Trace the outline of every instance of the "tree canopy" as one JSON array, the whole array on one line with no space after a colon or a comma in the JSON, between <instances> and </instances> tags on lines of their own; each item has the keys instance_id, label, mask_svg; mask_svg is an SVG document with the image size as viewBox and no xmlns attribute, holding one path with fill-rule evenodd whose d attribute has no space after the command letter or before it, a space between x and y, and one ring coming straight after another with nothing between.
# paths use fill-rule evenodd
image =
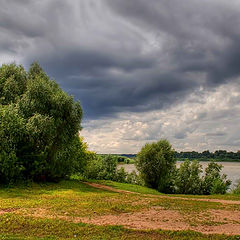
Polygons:
<instances>
[{"instance_id":1,"label":"tree canopy","mask_svg":"<svg viewBox=\"0 0 240 240\"><path fill-rule=\"evenodd\" d=\"M30 67L27 73L23 66L14 64L4 65L0 68L0 136L1 140L0 145L0 182L7 183L17 179L28 179L39 180L44 179L55 180L59 178L64 177L72 172L77 161L76 148L73 147L82 144L78 136L78 134L81 129L82 110L79 102L75 102L73 98L63 91L54 80L51 80L37 63L33 63Z\"/></svg>"},{"instance_id":2,"label":"tree canopy","mask_svg":"<svg viewBox=\"0 0 240 240\"><path fill-rule=\"evenodd\" d=\"M146 184L148 186L163 192L167 192L171 191L171 181L172 179L171 175L175 168L175 164L174 151L172 147L168 141L163 139L151 144L148 143L143 146L141 150L137 155L136 166L139 172Z\"/></svg>"}]
</instances>

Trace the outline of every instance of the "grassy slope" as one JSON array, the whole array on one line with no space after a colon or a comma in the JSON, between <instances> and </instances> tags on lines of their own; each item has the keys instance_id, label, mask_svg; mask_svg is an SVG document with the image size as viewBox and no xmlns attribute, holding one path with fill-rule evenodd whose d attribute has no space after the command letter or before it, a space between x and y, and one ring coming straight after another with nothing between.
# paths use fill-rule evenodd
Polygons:
<instances>
[{"instance_id":1,"label":"grassy slope","mask_svg":"<svg viewBox=\"0 0 240 240\"><path fill-rule=\"evenodd\" d=\"M156 190L142 186L135 185L131 184L115 182L107 180L93 180L90 182L94 182L102 184L113 187L117 189L130 191L143 194L160 195L166 195L161 193ZM239 200L240 202L240 195L238 194L228 194L230 193L223 195L190 195L176 194L172 195L170 194L166 196L170 196L179 197L190 198L204 198L230 200Z\"/></svg>"},{"instance_id":2,"label":"grassy slope","mask_svg":"<svg viewBox=\"0 0 240 240\"><path fill-rule=\"evenodd\" d=\"M128 212L136 212L151 206L160 206L166 209L177 209L183 213L192 214L209 209L221 209L223 206L217 203L204 203L197 201L188 201L179 199L161 199L149 197L146 205L143 200L142 196L137 194L126 194L110 192L93 188L82 183L76 180L70 181L63 181L57 184L44 184L42 185L34 184L28 187L24 186L13 188L0 188L0 239L140 239L232 239L240 239L239 237L228 237L221 235L204 235L197 233L188 231L186 232L182 231L178 232L174 231L148 231L132 230L126 229L120 226L98 226L73 222L74 217L92 217L107 214L118 214ZM111 182L111 184L132 191L137 186L120 184ZM143 193L160 194L153 190L142 187L139 187L137 191ZM224 207L224 209L233 207L230 205ZM57 216L65 216L61 219Z\"/></svg>"}]
</instances>

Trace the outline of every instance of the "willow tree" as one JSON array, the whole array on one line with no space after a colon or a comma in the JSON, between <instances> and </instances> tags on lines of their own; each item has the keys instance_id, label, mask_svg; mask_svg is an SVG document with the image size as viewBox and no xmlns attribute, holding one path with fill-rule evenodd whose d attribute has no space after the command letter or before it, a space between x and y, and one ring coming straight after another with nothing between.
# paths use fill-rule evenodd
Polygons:
<instances>
[{"instance_id":1,"label":"willow tree","mask_svg":"<svg viewBox=\"0 0 240 240\"><path fill-rule=\"evenodd\" d=\"M51 80L37 63L33 63L27 73L21 65L17 66L16 64L4 65L0 68L0 136L1 140L0 145L0 181L6 183L19 179L48 180L56 180L60 178L68 176L76 170L81 163L81 159L78 158L78 148L82 144L78 136L81 126L82 110L79 102L75 102L73 97L64 92L54 80Z\"/></svg>"}]
</instances>

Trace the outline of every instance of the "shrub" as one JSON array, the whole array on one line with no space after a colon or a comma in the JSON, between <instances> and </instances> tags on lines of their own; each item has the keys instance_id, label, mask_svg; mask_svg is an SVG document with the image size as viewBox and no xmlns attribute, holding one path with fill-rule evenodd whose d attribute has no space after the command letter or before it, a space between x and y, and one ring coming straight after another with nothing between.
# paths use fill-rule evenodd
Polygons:
<instances>
[{"instance_id":1,"label":"shrub","mask_svg":"<svg viewBox=\"0 0 240 240\"><path fill-rule=\"evenodd\" d=\"M136 166L140 174L144 181L147 186L158 190L162 192L169 192L171 188L172 174L174 167L175 169L175 164L174 151L171 146L167 140L161 140L157 142L150 144L146 144L137 155Z\"/></svg>"},{"instance_id":2,"label":"shrub","mask_svg":"<svg viewBox=\"0 0 240 240\"><path fill-rule=\"evenodd\" d=\"M240 180L238 180L238 181L234 188L232 192L235 194L240 194Z\"/></svg>"},{"instance_id":3,"label":"shrub","mask_svg":"<svg viewBox=\"0 0 240 240\"><path fill-rule=\"evenodd\" d=\"M122 166L120 169L117 169L116 174L114 179L115 181L125 183L126 181L127 176L128 174L124 169Z\"/></svg>"},{"instance_id":4,"label":"shrub","mask_svg":"<svg viewBox=\"0 0 240 240\"><path fill-rule=\"evenodd\" d=\"M205 170L205 175L201 177L202 170L202 166L196 160L191 163L188 159L185 162L181 164L179 169L177 171L176 180L175 185L176 183L176 192L182 194L225 194L231 184L231 180L227 180L226 175L221 175L220 173L223 166L214 162L210 162Z\"/></svg>"},{"instance_id":5,"label":"shrub","mask_svg":"<svg viewBox=\"0 0 240 240\"><path fill-rule=\"evenodd\" d=\"M130 159L129 158L125 158L124 161L125 164L129 164L130 163Z\"/></svg>"},{"instance_id":6,"label":"shrub","mask_svg":"<svg viewBox=\"0 0 240 240\"><path fill-rule=\"evenodd\" d=\"M176 181L176 189L177 193L186 194L201 194L202 188L202 179L200 175L202 172L202 166L196 160L191 163L188 159L185 162L180 165L180 167L177 172Z\"/></svg>"},{"instance_id":7,"label":"shrub","mask_svg":"<svg viewBox=\"0 0 240 240\"><path fill-rule=\"evenodd\" d=\"M229 188L231 184L231 181L227 179L227 177L225 174L221 175L220 173L222 169L223 166L211 161L205 170L205 174L203 182L203 186L202 188L203 194L224 194Z\"/></svg>"},{"instance_id":8,"label":"shrub","mask_svg":"<svg viewBox=\"0 0 240 240\"><path fill-rule=\"evenodd\" d=\"M102 158L102 169L100 173L99 174L101 175L101 179L112 180L114 180L116 177L117 165L117 161L115 157L110 155L108 155Z\"/></svg>"},{"instance_id":9,"label":"shrub","mask_svg":"<svg viewBox=\"0 0 240 240\"><path fill-rule=\"evenodd\" d=\"M95 155L94 157L87 162L87 165L85 170L84 175L87 179L110 180L114 180L116 179L117 165L117 161L115 157L110 155L104 156L103 157Z\"/></svg>"},{"instance_id":10,"label":"shrub","mask_svg":"<svg viewBox=\"0 0 240 240\"><path fill-rule=\"evenodd\" d=\"M225 194L228 188L228 185L223 181L219 178L218 178L214 180L212 185L211 187L210 194Z\"/></svg>"},{"instance_id":11,"label":"shrub","mask_svg":"<svg viewBox=\"0 0 240 240\"><path fill-rule=\"evenodd\" d=\"M123 167L122 166L119 170L117 167L117 160L115 156L110 155L104 156L102 157L95 154L93 158L89 159L87 163L83 174L84 178L88 179L105 180L110 180L119 182L143 185L143 183L139 176L137 175L135 171L129 174L125 171Z\"/></svg>"},{"instance_id":12,"label":"shrub","mask_svg":"<svg viewBox=\"0 0 240 240\"><path fill-rule=\"evenodd\" d=\"M95 154L91 157L93 158L88 159L86 166L85 170L84 168L83 176L87 179L101 179L101 172L103 167L102 166L102 157L98 156Z\"/></svg>"},{"instance_id":13,"label":"shrub","mask_svg":"<svg viewBox=\"0 0 240 240\"><path fill-rule=\"evenodd\" d=\"M144 185L144 181L143 180L136 172L137 171L132 171L131 173L127 174L126 178L126 182L132 184L140 185Z\"/></svg>"},{"instance_id":14,"label":"shrub","mask_svg":"<svg viewBox=\"0 0 240 240\"><path fill-rule=\"evenodd\" d=\"M120 163L125 161L125 157L123 156L116 156L117 163L118 161Z\"/></svg>"}]
</instances>

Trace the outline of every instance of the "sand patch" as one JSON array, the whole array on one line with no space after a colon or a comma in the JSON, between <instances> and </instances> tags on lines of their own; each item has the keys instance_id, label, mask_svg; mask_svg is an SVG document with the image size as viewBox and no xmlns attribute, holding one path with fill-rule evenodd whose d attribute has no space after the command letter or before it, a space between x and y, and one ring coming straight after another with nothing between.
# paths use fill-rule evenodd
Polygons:
<instances>
[{"instance_id":1,"label":"sand patch","mask_svg":"<svg viewBox=\"0 0 240 240\"><path fill-rule=\"evenodd\" d=\"M129 228L138 229L153 229L176 230L185 230L189 228L189 226L177 211L153 208L146 211L137 212L133 213L125 213L117 215L108 215L89 218L81 218L81 221L87 223L98 225L122 225Z\"/></svg>"},{"instance_id":2,"label":"sand patch","mask_svg":"<svg viewBox=\"0 0 240 240\"><path fill-rule=\"evenodd\" d=\"M204 213L191 216L184 215L175 210L170 210L159 207L152 207L150 209L138 212L116 214L100 215L102 216L97 215L89 217L84 217L61 215L54 215L47 209L42 209L38 208L34 209L25 209L25 211L18 212L18 214L22 214L37 218L60 219L70 222L79 223L79 222L97 225L121 225L127 228L141 230L154 230L158 229L167 230L191 230L207 234L215 234L240 235L240 215L237 211L217 210L212 210L204 212ZM192 221L195 225L191 224Z\"/></svg>"}]
</instances>

